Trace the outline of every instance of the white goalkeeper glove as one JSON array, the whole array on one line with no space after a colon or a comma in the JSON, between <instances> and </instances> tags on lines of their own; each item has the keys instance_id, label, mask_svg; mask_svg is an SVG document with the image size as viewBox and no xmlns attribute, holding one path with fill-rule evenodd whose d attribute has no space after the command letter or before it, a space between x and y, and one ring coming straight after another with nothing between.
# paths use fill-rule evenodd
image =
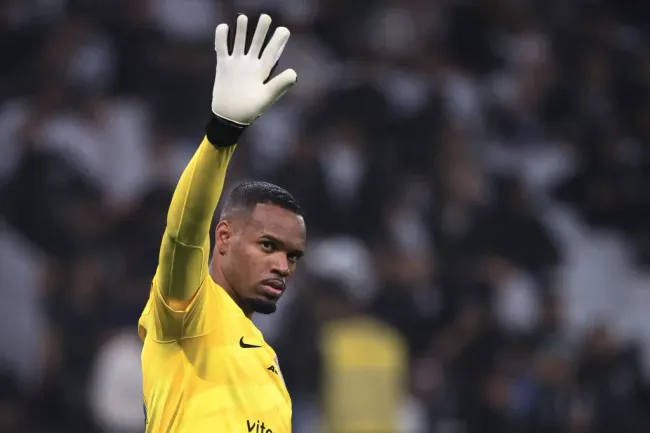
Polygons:
<instances>
[{"instance_id":1,"label":"white goalkeeper glove","mask_svg":"<svg viewBox=\"0 0 650 433\"><path fill-rule=\"evenodd\" d=\"M248 125L260 115L296 83L297 77L295 70L288 69L269 80L270 75L285 47L290 35L289 29L282 27L277 28L266 47L262 50L272 19L268 15L262 14L259 19L249 50L245 52L248 18L244 15L238 15L232 53L228 50L228 38L229 28L227 24L220 24L215 30L215 48L217 56L217 63L212 102L212 111L218 117L242 126Z\"/></svg>"}]
</instances>

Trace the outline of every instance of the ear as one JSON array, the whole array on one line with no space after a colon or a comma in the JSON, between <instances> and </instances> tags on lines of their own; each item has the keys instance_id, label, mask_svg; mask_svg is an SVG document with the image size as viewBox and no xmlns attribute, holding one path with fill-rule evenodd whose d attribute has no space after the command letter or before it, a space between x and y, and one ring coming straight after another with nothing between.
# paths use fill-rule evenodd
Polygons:
<instances>
[{"instance_id":1,"label":"ear","mask_svg":"<svg viewBox=\"0 0 650 433\"><path fill-rule=\"evenodd\" d=\"M222 220L217 223L215 230L215 250L221 255L225 255L231 243L233 234L232 227L229 222Z\"/></svg>"}]
</instances>

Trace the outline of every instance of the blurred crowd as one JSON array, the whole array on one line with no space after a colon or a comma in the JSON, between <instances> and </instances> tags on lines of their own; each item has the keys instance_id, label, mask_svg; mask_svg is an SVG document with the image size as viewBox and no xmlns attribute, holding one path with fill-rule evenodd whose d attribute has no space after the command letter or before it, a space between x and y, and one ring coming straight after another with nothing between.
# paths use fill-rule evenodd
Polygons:
<instances>
[{"instance_id":1,"label":"blurred crowd","mask_svg":"<svg viewBox=\"0 0 650 433\"><path fill-rule=\"evenodd\" d=\"M135 432L144 430L136 321L148 295L171 193L180 174L201 139L208 114L214 68L213 33L216 23L233 20L237 12L268 13L293 33L279 67L295 67L300 77L297 87L248 130L229 171L228 185L253 178L278 183L296 196L306 213L310 242L308 253L276 315L255 319L276 351L294 404L294 432L430 433L638 433L650 431L650 174L650 83L650 3L638 0L2 0L0 12L0 432Z\"/></svg>"}]
</instances>

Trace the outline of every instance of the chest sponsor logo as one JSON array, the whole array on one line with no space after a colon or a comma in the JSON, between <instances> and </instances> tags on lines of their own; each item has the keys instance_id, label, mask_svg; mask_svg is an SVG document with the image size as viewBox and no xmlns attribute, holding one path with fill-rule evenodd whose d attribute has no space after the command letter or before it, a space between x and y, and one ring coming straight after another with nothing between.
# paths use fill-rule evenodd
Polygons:
<instances>
[{"instance_id":1,"label":"chest sponsor logo","mask_svg":"<svg viewBox=\"0 0 650 433\"><path fill-rule=\"evenodd\" d=\"M246 421L247 427L247 431L250 433L273 433L272 429L266 426L264 422L259 420L248 420Z\"/></svg>"}]
</instances>

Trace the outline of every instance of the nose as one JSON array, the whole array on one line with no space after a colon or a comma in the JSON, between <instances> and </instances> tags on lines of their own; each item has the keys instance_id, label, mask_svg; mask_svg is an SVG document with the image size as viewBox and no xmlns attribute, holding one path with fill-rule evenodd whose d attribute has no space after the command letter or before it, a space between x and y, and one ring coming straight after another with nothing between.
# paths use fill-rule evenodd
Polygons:
<instances>
[{"instance_id":1,"label":"nose","mask_svg":"<svg viewBox=\"0 0 650 433\"><path fill-rule=\"evenodd\" d=\"M278 254L274 261L273 266L272 272L280 277L285 278L289 276L291 272L289 265L289 261L285 254Z\"/></svg>"}]
</instances>

